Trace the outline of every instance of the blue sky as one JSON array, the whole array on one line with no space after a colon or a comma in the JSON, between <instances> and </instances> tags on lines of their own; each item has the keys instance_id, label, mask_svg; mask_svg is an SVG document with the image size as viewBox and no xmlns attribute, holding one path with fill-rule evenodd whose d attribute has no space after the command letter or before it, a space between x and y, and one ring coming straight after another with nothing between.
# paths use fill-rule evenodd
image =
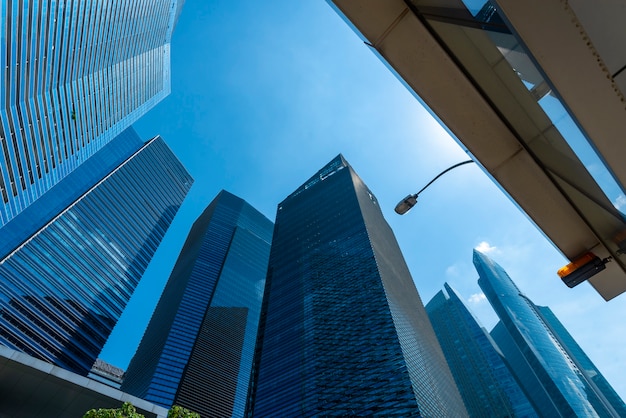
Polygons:
<instances>
[{"instance_id":1,"label":"blue sky","mask_svg":"<svg viewBox=\"0 0 626 418\"><path fill-rule=\"evenodd\" d=\"M196 180L193 187L100 357L124 369L132 357L193 221L220 190L225 189L242 197L273 221L277 204L336 155L341 152L377 197L401 247L424 303L428 302L447 280L466 300L468 305L489 330L497 321L476 282L478 277L472 265L472 249L477 247L497 261L536 304L550 306L620 395L626 399L626 360L623 349L626 338L626 298L623 294L607 304L587 283L570 290L556 277L556 270L567 262L504 194L476 165L465 165L443 176L420 196L420 203L402 218L392 211L396 203L407 194L416 192L443 169L468 157L464 151L324 0L258 2L187 0L172 39L172 94L134 126L145 139L160 133Z\"/></svg>"}]
</instances>

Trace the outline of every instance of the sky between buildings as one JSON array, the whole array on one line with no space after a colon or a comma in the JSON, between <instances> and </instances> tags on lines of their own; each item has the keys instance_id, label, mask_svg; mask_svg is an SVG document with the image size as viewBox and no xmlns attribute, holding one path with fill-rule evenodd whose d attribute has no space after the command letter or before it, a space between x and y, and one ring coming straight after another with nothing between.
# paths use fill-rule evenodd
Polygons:
<instances>
[{"instance_id":1,"label":"sky between buildings","mask_svg":"<svg viewBox=\"0 0 626 418\"><path fill-rule=\"evenodd\" d=\"M196 180L193 187L100 357L124 369L132 357L193 221L222 188L237 194L274 221L276 205L336 155L341 152L376 196L398 240L425 305L446 281L456 289L489 331L498 321L477 284L478 276L472 265L472 249L476 247L503 266L521 290L537 304L551 308L617 391L626 400L626 355L623 350L626 339L626 295L607 303L586 283L571 290L562 284L555 271L567 262L476 164L464 165L442 177L420 196L419 204L405 216L397 216L392 209L401 198L418 190L445 168L469 157L325 0L313 0L256 2L233 0L187 0L174 34L172 45L172 94L134 126L145 139L160 133Z\"/></svg>"}]
</instances>

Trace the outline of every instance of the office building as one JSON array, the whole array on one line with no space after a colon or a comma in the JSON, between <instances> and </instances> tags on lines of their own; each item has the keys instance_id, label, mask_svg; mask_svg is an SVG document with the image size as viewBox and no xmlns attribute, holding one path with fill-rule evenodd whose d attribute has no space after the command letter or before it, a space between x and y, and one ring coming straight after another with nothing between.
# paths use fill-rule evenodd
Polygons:
<instances>
[{"instance_id":1,"label":"office building","mask_svg":"<svg viewBox=\"0 0 626 418\"><path fill-rule=\"evenodd\" d=\"M626 11L621 1L594 2L551 0L431 0L373 0L365 2L350 0L331 0L332 4L358 34L361 42L355 42L355 48L367 48L379 57L446 127L498 185L569 260L578 260L591 249L600 260L613 257L589 282L605 300L609 300L626 291L626 260L622 255L626 248L624 216L614 207L626 189L626 141L619 140L626 131L626 59L624 55Z\"/></svg>"},{"instance_id":2,"label":"office building","mask_svg":"<svg viewBox=\"0 0 626 418\"><path fill-rule=\"evenodd\" d=\"M255 369L255 381L249 402L248 415L262 417L289 416L417 416L467 416L466 411L394 235L383 216L376 198L340 154L279 204L270 258Z\"/></svg>"},{"instance_id":3,"label":"office building","mask_svg":"<svg viewBox=\"0 0 626 418\"><path fill-rule=\"evenodd\" d=\"M0 145L0 228L10 221L122 132L170 93L170 42L173 29L183 4L183 0L140 0L49 2L35 0L4 2L0 15L0 69Z\"/></svg>"},{"instance_id":4,"label":"office building","mask_svg":"<svg viewBox=\"0 0 626 418\"><path fill-rule=\"evenodd\" d=\"M8 254L0 259L0 344L22 351L37 358L82 375L87 375L157 248L193 181L187 172L159 136L147 142L122 163L108 173Z\"/></svg>"},{"instance_id":5,"label":"office building","mask_svg":"<svg viewBox=\"0 0 626 418\"><path fill-rule=\"evenodd\" d=\"M18 247L47 223L70 205L83 194L139 150L145 144L131 126L125 130L86 161L58 182L49 190L0 228L0 260Z\"/></svg>"},{"instance_id":6,"label":"office building","mask_svg":"<svg viewBox=\"0 0 626 418\"><path fill-rule=\"evenodd\" d=\"M546 417L584 416L589 417L603 416L616 417L620 416L594 384L571 356L543 319L535 305L520 291L501 266L474 249L474 264L480 276L478 283L501 321L492 330L491 335L507 359L512 371L522 386L538 413Z\"/></svg>"},{"instance_id":7,"label":"office building","mask_svg":"<svg viewBox=\"0 0 626 418\"><path fill-rule=\"evenodd\" d=\"M438 292L426 306L426 310L467 409L471 417L538 417L533 407L509 370L487 331L479 324L455 290L445 283L444 290Z\"/></svg>"},{"instance_id":8,"label":"office building","mask_svg":"<svg viewBox=\"0 0 626 418\"><path fill-rule=\"evenodd\" d=\"M548 328L580 370L602 400L610 405L620 417L626 416L626 406L621 398L597 368L555 315L548 307L534 305L541 318Z\"/></svg>"},{"instance_id":9,"label":"office building","mask_svg":"<svg viewBox=\"0 0 626 418\"><path fill-rule=\"evenodd\" d=\"M193 225L140 344L127 370L122 390L166 407L176 404L197 412L202 416L243 416L250 380L273 229L273 223L244 201L223 190L209 205Z\"/></svg>"}]
</instances>

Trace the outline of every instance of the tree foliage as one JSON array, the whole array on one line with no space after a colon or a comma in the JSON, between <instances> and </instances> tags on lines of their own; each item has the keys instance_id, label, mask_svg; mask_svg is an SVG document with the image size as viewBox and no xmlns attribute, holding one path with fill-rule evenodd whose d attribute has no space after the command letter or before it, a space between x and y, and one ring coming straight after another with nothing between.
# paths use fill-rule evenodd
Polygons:
<instances>
[{"instance_id":1,"label":"tree foliage","mask_svg":"<svg viewBox=\"0 0 626 418\"><path fill-rule=\"evenodd\" d=\"M145 416L137 412L135 407L129 402L125 402L121 408L113 409L90 409L82 418L145 418ZM201 418L199 414L182 407L175 405L168 412L167 418Z\"/></svg>"},{"instance_id":2,"label":"tree foliage","mask_svg":"<svg viewBox=\"0 0 626 418\"><path fill-rule=\"evenodd\" d=\"M82 418L146 418L141 414L136 412L136 408L129 402L125 402L121 408L103 409L101 408L97 410L93 409L89 410Z\"/></svg>"},{"instance_id":3,"label":"tree foliage","mask_svg":"<svg viewBox=\"0 0 626 418\"><path fill-rule=\"evenodd\" d=\"M140 414L130 402L124 402L121 408L102 409L104 408L96 409L90 409L82 418L146 418L141 414ZM200 414L196 412L192 412L186 408L181 407L183 406L174 405L167 413L167 418L200 418Z\"/></svg>"},{"instance_id":4,"label":"tree foliage","mask_svg":"<svg viewBox=\"0 0 626 418\"><path fill-rule=\"evenodd\" d=\"M169 410L167 418L201 418L199 414L191 411L185 408L175 405Z\"/></svg>"}]
</instances>

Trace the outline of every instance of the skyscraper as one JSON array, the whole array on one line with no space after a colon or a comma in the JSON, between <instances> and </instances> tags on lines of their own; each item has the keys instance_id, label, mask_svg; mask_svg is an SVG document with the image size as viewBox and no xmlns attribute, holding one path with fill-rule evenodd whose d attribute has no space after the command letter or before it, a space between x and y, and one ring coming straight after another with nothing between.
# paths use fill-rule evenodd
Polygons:
<instances>
[{"instance_id":1,"label":"skyscraper","mask_svg":"<svg viewBox=\"0 0 626 418\"><path fill-rule=\"evenodd\" d=\"M340 154L279 204L271 251L255 369L255 381L249 404L249 416L322 416L326 414L360 416L377 415L414 416L420 413L425 416L466 416L466 411L393 233L384 219L375 197Z\"/></svg>"},{"instance_id":2,"label":"skyscraper","mask_svg":"<svg viewBox=\"0 0 626 418\"><path fill-rule=\"evenodd\" d=\"M19 246L42 227L98 182L140 149L145 144L131 126L107 144L86 161L58 182L49 190L0 228L0 259L4 257Z\"/></svg>"},{"instance_id":3,"label":"skyscraper","mask_svg":"<svg viewBox=\"0 0 626 418\"><path fill-rule=\"evenodd\" d=\"M206 416L243 416L251 373L273 229L273 223L244 201L223 190L210 204L193 225L141 342L127 370L122 390L163 406L180 405Z\"/></svg>"},{"instance_id":4,"label":"skyscraper","mask_svg":"<svg viewBox=\"0 0 626 418\"><path fill-rule=\"evenodd\" d=\"M616 417L620 416L590 381L544 321L535 305L521 292L502 268L482 253L474 250L474 264L480 276L478 283L500 319L491 334L507 359L513 372L540 414L547 417L582 416L586 417L609 416Z\"/></svg>"},{"instance_id":5,"label":"skyscraper","mask_svg":"<svg viewBox=\"0 0 626 418\"><path fill-rule=\"evenodd\" d=\"M17 215L122 132L166 96L170 90L170 42L173 29L183 4L183 0L96 0L68 2L35 1L4 1L0 16L0 69L0 141L0 227Z\"/></svg>"},{"instance_id":6,"label":"skyscraper","mask_svg":"<svg viewBox=\"0 0 626 418\"><path fill-rule=\"evenodd\" d=\"M543 321L584 375L589 383L594 387L595 391L604 397L603 401L610 404L620 417L626 417L626 406L624 402L574 339L552 311L549 307L533 305Z\"/></svg>"},{"instance_id":7,"label":"skyscraper","mask_svg":"<svg viewBox=\"0 0 626 418\"><path fill-rule=\"evenodd\" d=\"M193 181L185 169L161 139L157 137L149 141L61 210L53 218L0 260L0 343L80 374L88 373L171 222Z\"/></svg>"},{"instance_id":8,"label":"skyscraper","mask_svg":"<svg viewBox=\"0 0 626 418\"><path fill-rule=\"evenodd\" d=\"M487 418L499 416L532 417L537 416L532 406L510 372L486 330L480 326L454 289L445 282L443 290L438 292L425 307L465 404L471 417L483 417Z\"/></svg>"}]
</instances>

